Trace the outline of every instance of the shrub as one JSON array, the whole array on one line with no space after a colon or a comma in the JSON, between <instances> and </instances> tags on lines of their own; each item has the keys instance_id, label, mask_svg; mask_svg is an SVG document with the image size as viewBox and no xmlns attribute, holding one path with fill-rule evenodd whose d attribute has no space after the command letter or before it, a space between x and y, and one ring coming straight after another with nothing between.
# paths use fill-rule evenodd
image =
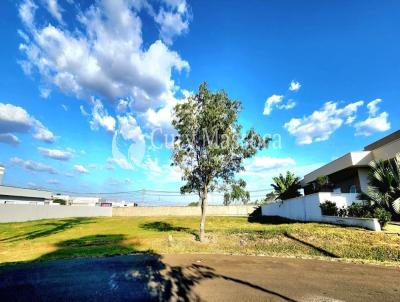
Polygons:
<instances>
[{"instance_id":1,"label":"shrub","mask_svg":"<svg viewBox=\"0 0 400 302\"><path fill-rule=\"evenodd\" d=\"M373 215L373 210L372 206L366 203L352 203L351 205L347 207L347 215L350 217L371 218Z\"/></svg>"},{"instance_id":2,"label":"shrub","mask_svg":"<svg viewBox=\"0 0 400 302\"><path fill-rule=\"evenodd\" d=\"M377 218L380 224L381 228L382 228L391 220L392 216L390 212L382 208L377 208L374 210L373 217L376 218Z\"/></svg>"},{"instance_id":3,"label":"shrub","mask_svg":"<svg viewBox=\"0 0 400 302\"><path fill-rule=\"evenodd\" d=\"M66 200L57 198L58 199L54 199L53 202L54 203L59 203L61 205L67 205L67 201Z\"/></svg>"},{"instance_id":4,"label":"shrub","mask_svg":"<svg viewBox=\"0 0 400 302\"><path fill-rule=\"evenodd\" d=\"M321 204L320 205L321 211L323 215L334 216L346 217L367 218L376 218L379 222L382 229L389 221L390 221L392 217L391 213L378 205L367 202L359 203L353 203L349 206L347 208L343 207L338 209L335 203L328 200Z\"/></svg>"},{"instance_id":5,"label":"shrub","mask_svg":"<svg viewBox=\"0 0 400 302\"><path fill-rule=\"evenodd\" d=\"M323 203L320 204L321 211L323 215L333 216L337 216L339 211L335 203L331 201L328 200Z\"/></svg>"},{"instance_id":6,"label":"shrub","mask_svg":"<svg viewBox=\"0 0 400 302\"><path fill-rule=\"evenodd\" d=\"M340 217L344 217L348 216L348 212L346 208L344 206L338 210L338 216Z\"/></svg>"}]
</instances>

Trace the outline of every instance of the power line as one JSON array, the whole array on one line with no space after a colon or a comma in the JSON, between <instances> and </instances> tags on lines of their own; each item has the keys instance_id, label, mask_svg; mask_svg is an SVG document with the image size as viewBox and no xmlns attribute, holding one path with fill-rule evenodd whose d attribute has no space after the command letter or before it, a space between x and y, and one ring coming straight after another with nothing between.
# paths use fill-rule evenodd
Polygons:
<instances>
[{"instance_id":1,"label":"power line","mask_svg":"<svg viewBox=\"0 0 400 302\"><path fill-rule=\"evenodd\" d=\"M141 189L139 190L124 191L110 192L80 192L63 190L57 191L60 193L74 194L91 195L110 195L131 194L139 194L162 196L183 196L198 195L195 193L187 193L183 194L178 191L173 191L155 190ZM246 191L250 193L268 192L272 191L272 189L261 189L257 190L252 190ZM222 193L210 192L210 194L223 196L222 195L224 194Z\"/></svg>"}]
</instances>

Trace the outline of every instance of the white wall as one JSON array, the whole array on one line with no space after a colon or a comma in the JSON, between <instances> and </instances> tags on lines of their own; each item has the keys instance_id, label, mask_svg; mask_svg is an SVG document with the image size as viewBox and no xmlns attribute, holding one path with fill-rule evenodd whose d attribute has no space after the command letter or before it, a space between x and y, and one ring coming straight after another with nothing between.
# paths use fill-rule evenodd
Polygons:
<instances>
[{"instance_id":1,"label":"white wall","mask_svg":"<svg viewBox=\"0 0 400 302\"><path fill-rule=\"evenodd\" d=\"M379 224L376 219L345 218L329 216L322 216L319 205L328 200L336 203L338 208L350 206L354 202L358 202L356 198L358 194L334 193L328 193L319 193L308 195L279 202L269 204L262 206L262 216L278 216L294 220L303 221L309 221L324 222L357 226L368 228L374 230L380 230Z\"/></svg>"},{"instance_id":2,"label":"white wall","mask_svg":"<svg viewBox=\"0 0 400 302\"><path fill-rule=\"evenodd\" d=\"M122 207L118 208L90 206L65 206L56 204L52 205L4 204L0 204L0 222L17 222L42 219L78 217L121 216L200 216L201 211L199 207L180 206L170 207ZM207 206L207 215L212 216L247 216L258 207L253 205L213 206Z\"/></svg>"},{"instance_id":3,"label":"white wall","mask_svg":"<svg viewBox=\"0 0 400 302\"><path fill-rule=\"evenodd\" d=\"M368 177L369 169L367 168L359 168L358 171L359 178L361 191L365 193L369 192L368 191Z\"/></svg>"},{"instance_id":4,"label":"white wall","mask_svg":"<svg viewBox=\"0 0 400 302\"><path fill-rule=\"evenodd\" d=\"M112 211L113 216L179 216L200 216L201 210L199 206L161 206L157 207L114 207ZM222 206L208 205L206 214L210 216L247 216L255 210L258 206L250 205L240 205Z\"/></svg>"},{"instance_id":5,"label":"white wall","mask_svg":"<svg viewBox=\"0 0 400 302\"><path fill-rule=\"evenodd\" d=\"M4 167L1 167L0 165L0 185L2 185L3 181L4 173L4 169L5 171Z\"/></svg>"},{"instance_id":6,"label":"white wall","mask_svg":"<svg viewBox=\"0 0 400 302\"><path fill-rule=\"evenodd\" d=\"M68 206L27 205L7 204L3 205L0 205L0 222L19 222L33 220L56 218L85 217L112 216L112 209L99 207L85 206L76 207Z\"/></svg>"}]
</instances>

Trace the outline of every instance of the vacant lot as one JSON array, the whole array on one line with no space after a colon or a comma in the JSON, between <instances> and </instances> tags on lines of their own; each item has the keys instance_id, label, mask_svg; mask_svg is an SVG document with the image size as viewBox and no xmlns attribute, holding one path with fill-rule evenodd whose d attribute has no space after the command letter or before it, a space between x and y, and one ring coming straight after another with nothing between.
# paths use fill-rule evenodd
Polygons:
<instances>
[{"instance_id":1,"label":"vacant lot","mask_svg":"<svg viewBox=\"0 0 400 302\"><path fill-rule=\"evenodd\" d=\"M243 217L207 217L208 242L203 244L196 241L199 217L114 217L112 218L80 218L45 220L21 223L0 224L0 263L67 258L86 256L97 256L126 254L138 252L173 253L204 253L268 255L337 258L342 258L393 263L400 264L400 236L395 232L390 234L373 232L355 228L347 228L311 223L272 224L250 223Z\"/></svg>"}]
</instances>

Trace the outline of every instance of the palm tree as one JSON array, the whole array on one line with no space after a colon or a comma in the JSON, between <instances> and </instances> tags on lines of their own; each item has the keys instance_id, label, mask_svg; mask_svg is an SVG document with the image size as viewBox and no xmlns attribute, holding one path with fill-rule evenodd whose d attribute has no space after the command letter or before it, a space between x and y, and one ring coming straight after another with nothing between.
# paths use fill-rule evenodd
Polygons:
<instances>
[{"instance_id":1,"label":"palm tree","mask_svg":"<svg viewBox=\"0 0 400 302\"><path fill-rule=\"evenodd\" d=\"M400 216L400 153L398 153L394 159L383 161L383 160L371 162L370 166L371 168L368 175L368 194L363 194L367 199L385 208L397 216Z\"/></svg>"},{"instance_id":2,"label":"palm tree","mask_svg":"<svg viewBox=\"0 0 400 302\"><path fill-rule=\"evenodd\" d=\"M292 173L289 171L287 171L285 176L281 174L277 177L273 177L274 184L271 184L275 191L275 193L278 199L283 200L284 200L301 196L299 190L301 187L300 182L300 178L296 176Z\"/></svg>"},{"instance_id":3,"label":"palm tree","mask_svg":"<svg viewBox=\"0 0 400 302\"><path fill-rule=\"evenodd\" d=\"M314 190L316 192L329 192L332 190L333 186L333 185L330 181L329 177L327 176L318 176L313 184Z\"/></svg>"}]
</instances>

